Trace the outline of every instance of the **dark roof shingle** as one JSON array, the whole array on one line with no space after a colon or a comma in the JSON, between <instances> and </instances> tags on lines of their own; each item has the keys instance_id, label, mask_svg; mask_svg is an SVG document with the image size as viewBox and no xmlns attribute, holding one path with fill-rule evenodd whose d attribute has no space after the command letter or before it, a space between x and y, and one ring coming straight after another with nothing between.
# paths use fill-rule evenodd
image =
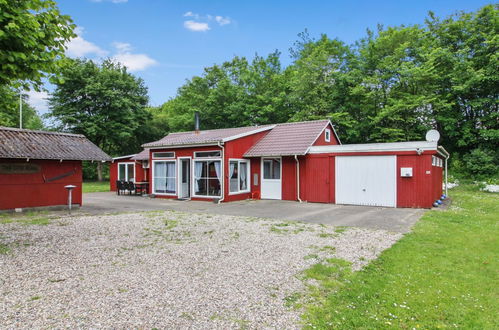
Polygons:
<instances>
[{"instance_id":1,"label":"dark roof shingle","mask_svg":"<svg viewBox=\"0 0 499 330\"><path fill-rule=\"evenodd\" d=\"M297 122L278 124L274 128L247 151L243 156L247 157L278 156L301 155L306 154L307 150L315 141L324 128L329 124L329 120L317 120L315 121Z\"/></svg>"},{"instance_id":2,"label":"dark roof shingle","mask_svg":"<svg viewBox=\"0 0 499 330\"><path fill-rule=\"evenodd\" d=\"M0 158L19 158L42 159L74 160L110 161L111 158L83 135L75 134L40 131L4 127L0 127Z\"/></svg>"}]
</instances>

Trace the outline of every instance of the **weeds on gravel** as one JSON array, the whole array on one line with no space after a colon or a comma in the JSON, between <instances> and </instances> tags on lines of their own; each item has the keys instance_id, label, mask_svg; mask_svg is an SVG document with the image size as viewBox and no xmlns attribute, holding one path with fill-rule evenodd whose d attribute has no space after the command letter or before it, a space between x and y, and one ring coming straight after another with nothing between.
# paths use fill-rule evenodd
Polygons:
<instances>
[{"instance_id":1,"label":"weeds on gravel","mask_svg":"<svg viewBox=\"0 0 499 330\"><path fill-rule=\"evenodd\" d=\"M39 212L28 212L20 215L14 214L3 214L0 218L0 224L18 223L24 225L47 225L51 223L51 218L47 215L48 211L43 211Z\"/></svg>"},{"instance_id":2,"label":"weeds on gravel","mask_svg":"<svg viewBox=\"0 0 499 330\"><path fill-rule=\"evenodd\" d=\"M8 245L1 243L0 244L0 254L5 254L9 253L11 249L10 249Z\"/></svg>"}]
</instances>

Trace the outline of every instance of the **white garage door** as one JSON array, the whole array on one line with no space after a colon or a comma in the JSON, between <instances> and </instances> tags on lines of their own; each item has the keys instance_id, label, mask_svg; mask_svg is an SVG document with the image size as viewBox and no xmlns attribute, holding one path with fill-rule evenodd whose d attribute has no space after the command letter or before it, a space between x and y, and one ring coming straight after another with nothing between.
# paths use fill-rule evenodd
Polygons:
<instances>
[{"instance_id":1,"label":"white garage door","mask_svg":"<svg viewBox=\"0 0 499 330\"><path fill-rule=\"evenodd\" d=\"M336 175L335 185L336 193L336 204L342 204L378 206L396 207L396 156L337 156L335 169Z\"/></svg>"}]
</instances>

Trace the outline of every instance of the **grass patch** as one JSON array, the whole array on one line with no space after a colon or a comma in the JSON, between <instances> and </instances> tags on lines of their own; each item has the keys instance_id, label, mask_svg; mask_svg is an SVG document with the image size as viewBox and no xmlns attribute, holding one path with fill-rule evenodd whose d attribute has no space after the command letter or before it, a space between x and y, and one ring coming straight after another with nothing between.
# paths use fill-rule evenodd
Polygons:
<instances>
[{"instance_id":1,"label":"grass patch","mask_svg":"<svg viewBox=\"0 0 499 330\"><path fill-rule=\"evenodd\" d=\"M52 219L47 215L48 211L42 211L38 212L28 212L20 214L11 213L5 214L0 217L0 224L18 223L24 225L46 225L50 224Z\"/></svg>"},{"instance_id":2,"label":"grass patch","mask_svg":"<svg viewBox=\"0 0 499 330\"><path fill-rule=\"evenodd\" d=\"M83 182L82 187L82 193L101 192L106 192L110 191L110 185L109 181L104 181L100 182L96 181L97 182Z\"/></svg>"},{"instance_id":3,"label":"grass patch","mask_svg":"<svg viewBox=\"0 0 499 330\"><path fill-rule=\"evenodd\" d=\"M1 243L0 244L0 254L6 254L10 252L10 249L8 245Z\"/></svg>"},{"instance_id":4,"label":"grass patch","mask_svg":"<svg viewBox=\"0 0 499 330\"><path fill-rule=\"evenodd\" d=\"M323 329L337 328L341 329L414 328L445 328L449 327L483 329L499 328L498 318L499 310L498 300L499 292L498 278L499 232L498 227L499 195L479 191L475 186L463 186L452 190L453 205L446 211L428 211L410 233L361 271L349 274L342 269L336 269L325 264L317 264L305 271L306 277L313 278L320 282L320 289L308 293L319 298L307 306L303 316L306 328Z\"/></svg>"}]
</instances>

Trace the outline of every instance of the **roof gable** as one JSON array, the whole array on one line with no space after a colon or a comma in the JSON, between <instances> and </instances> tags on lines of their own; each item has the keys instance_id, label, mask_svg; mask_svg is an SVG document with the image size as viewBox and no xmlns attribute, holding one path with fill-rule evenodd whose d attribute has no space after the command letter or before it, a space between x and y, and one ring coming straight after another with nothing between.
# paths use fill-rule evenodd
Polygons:
<instances>
[{"instance_id":1,"label":"roof gable","mask_svg":"<svg viewBox=\"0 0 499 330\"><path fill-rule=\"evenodd\" d=\"M112 159L98 147L82 135L65 133L40 131L4 127L0 127L0 158L10 158L17 159L21 158L38 159L77 160L109 161Z\"/></svg>"}]
</instances>

